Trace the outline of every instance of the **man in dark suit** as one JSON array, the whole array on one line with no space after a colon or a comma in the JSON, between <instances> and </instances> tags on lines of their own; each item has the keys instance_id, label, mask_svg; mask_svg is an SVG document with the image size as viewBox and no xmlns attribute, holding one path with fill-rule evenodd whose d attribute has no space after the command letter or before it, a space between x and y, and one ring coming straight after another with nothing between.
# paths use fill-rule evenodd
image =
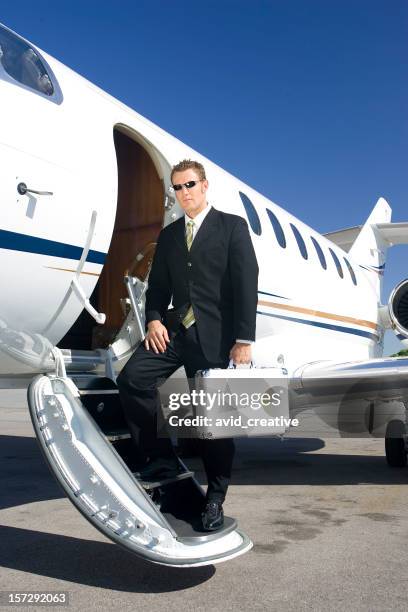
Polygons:
<instances>
[{"instance_id":1,"label":"man in dark suit","mask_svg":"<svg viewBox=\"0 0 408 612\"><path fill-rule=\"evenodd\" d=\"M117 380L126 416L133 437L146 460L146 466L141 472L143 479L172 475L178 466L170 438L157 438L157 413L160 408L157 387L158 379L166 379L183 365L188 378L193 378L196 370L217 367L226 368L230 358L236 364L249 363L251 359L251 344L255 339L258 267L247 224L242 217L218 211L207 202L206 196L208 185L203 166L197 162L185 160L173 167L171 178L177 199L186 215L164 228L160 233L150 273L145 304L147 332L145 339L127 363ZM202 516L204 529L213 530L223 525L223 504L231 475L234 446L232 439L198 440L208 480L206 507ZM167 311L171 300L174 310Z\"/></svg>"}]
</instances>

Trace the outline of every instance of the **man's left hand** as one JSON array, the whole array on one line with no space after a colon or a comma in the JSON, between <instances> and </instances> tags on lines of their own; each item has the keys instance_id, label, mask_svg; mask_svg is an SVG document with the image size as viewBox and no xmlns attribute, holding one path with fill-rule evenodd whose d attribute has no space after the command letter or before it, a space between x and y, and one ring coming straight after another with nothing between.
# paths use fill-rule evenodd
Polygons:
<instances>
[{"instance_id":1,"label":"man's left hand","mask_svg":"<svg viewBox=\"0 0 408 612\"><path fill-rule=\"evenodd\" d=\"M236 342L230 352L229 357L236 365L250 363L251 361L251 344Z\"/></svg>"}]
</instances>

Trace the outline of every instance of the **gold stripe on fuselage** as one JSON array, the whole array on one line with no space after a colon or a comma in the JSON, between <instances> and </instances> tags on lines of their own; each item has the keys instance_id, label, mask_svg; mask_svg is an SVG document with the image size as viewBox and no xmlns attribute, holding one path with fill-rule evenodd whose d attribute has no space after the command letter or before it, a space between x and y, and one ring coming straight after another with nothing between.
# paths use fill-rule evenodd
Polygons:
<instances>
[{"instance_id":1,"label":"gold stripe on fuselage","mask_svg":"<svg viewBox=\"0 0 408 612\"><path fill-rule=\"evenodd\" d=\"M284 310L305 314L337 321L352 323L372 329L377 330L378 328L377 324L373 322L352 317L335 314L297 306L292 306L287 304L283 304L261 300L259 300L257 304Z\"/></svg>"},{"instance_id":2,"label":"gold stripe on fuselage","mask_svg":"<svg viewBox=\"0 0 408 612\"><path fill-rule=\"evenodd\" d=\"M62 271L76 273L76 270L70 269L61 268L49 266L44 266L47 268ZM81 271L80 274L91 275L96 276L100 276L100 273L96 273L88 272Z\"/></svg>"}]
</instances>

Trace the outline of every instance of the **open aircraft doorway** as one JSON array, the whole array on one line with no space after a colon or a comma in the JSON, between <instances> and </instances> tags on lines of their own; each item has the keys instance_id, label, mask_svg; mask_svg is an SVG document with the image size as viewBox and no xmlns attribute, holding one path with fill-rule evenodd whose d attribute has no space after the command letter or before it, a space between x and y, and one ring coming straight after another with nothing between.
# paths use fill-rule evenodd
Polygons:
<instances>
[{"instance_id":1,"label":"open aircraft doorway","mask_svg":"<svg viewBox=\"0 0 408 612\"><path fill-rule=\"evenodd\" d=\"M106 314L105 325L98 325L89 313L84 309L74 324L58 345L62 349L81 350L105 349L116 338L126 318L126 305L127 293L124 281L125 273L147 245L155 243L164 222L165 202L163 175L164 169L157 155L155 161L145 147L136 140L137 136L134 132L125 126L114 126L113 137L116 152L118 180L118 196L115 222L106 261L101 275L90 299L91 303L97 311Z\"/></svg>"}]
</instances>

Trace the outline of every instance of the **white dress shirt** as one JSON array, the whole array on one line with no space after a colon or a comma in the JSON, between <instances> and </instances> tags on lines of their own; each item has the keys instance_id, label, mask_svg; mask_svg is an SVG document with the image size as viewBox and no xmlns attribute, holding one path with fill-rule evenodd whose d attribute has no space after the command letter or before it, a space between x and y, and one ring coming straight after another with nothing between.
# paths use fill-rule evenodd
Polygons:
<instances>
[{"instance_id":1,"label":"white dress shirt","mask_svg":"<svg viewBox=\"0 0 408 612\"><path fill-rule=\"evenodd\" d=\"M187 223L190 221L194 221L193 232L192 240L195 240L194 239L204 220L207 215L212 207L212 205L208 203L207 202L207 206L193 219L187 215L187 213L186 212L184 216L185 218L185 224L187 228Z\"/></svg>"},{"instance_id":2,"label":"white dress shirt","mask_svg":"<svg viewBox=\"0 0 408 612\"><path fill-rule=\"evenodd\" d=\"M187 224L190 220L194 221L192 240L193 241L203 222L205 218L209 212L212 207L213 206L207 202L207 206L199 213L193 219L187 215L187 213L184 214L186 230L187 232ZM253 344L253 341L241 339L236 339L236 342L251 344Z\"/></svg>"}]
</instances>

